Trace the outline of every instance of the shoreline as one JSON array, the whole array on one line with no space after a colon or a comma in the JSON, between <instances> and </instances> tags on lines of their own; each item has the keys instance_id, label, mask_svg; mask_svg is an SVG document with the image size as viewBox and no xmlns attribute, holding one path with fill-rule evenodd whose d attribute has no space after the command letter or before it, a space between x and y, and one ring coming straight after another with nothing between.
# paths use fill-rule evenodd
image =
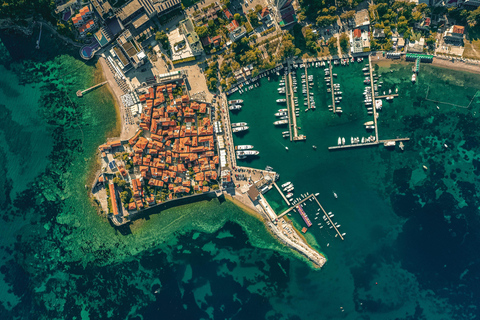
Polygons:
<instances>
[{"instance_id":1,"label":"shoreline","mask_svg":"<svg viewBox=\"0 0 480 320\"><path fill-rule=\"evenodd\" d=\"M114 74L111 71L103 57L99 57L97 65L102 72L103 76L107 82L107 86L108 90L113 97L116 111L117 115L117 125L114 131L107 133L107 140L110 139L119 137L121 141L122 140L127 140L133 136L137 131L135 127L137 125L126 125L125 122L126 117L124 108L120 97L125 94L120 88L116 82Z\"/></svg>"},{"instance_id":2,"label":"shoreline","mask_svg":"<svg viewBox=\"0 0 480 320\"><path fill-rule=\"evenodd\" d=\"M325 256L320 252L311 246L305 238L292 224L291 227L303 241L306 246L311 250L318 254L321 258L319 263L313 260L309 255L302 251L301 251L293 245L287 242L283 239L281 235L275 233L272 227L268 228L267 224L272 222L269 221L257 211L241 201L227 194L224 194L226 199L231 202L238 207L247 214L251 215L260 220L264 223L266 230L280 243L291 250L294 255L298 254L304 259L312 265L315 270L321 269L327 260Z\"/></svg>"},{"instance_id":3,"label":"shoreline","mask_svg":"<svg viewBox=\"0 0 480 320\"><path fill-rule=\"evenodd\" d=\"M428 65L441 68L455 71L459 71L466 72L474 74L480 74L480 65L474 64L469 64L460 61L452 62L451 59L447 60L441 59L435 56L431 63L425 63ZM406 59L390 59L377 54L378 55L372 56L372 64L379 65L380 67L389 65L395 63L401 62L402 63L407 63Z\"/></svg>"}]
</instances>

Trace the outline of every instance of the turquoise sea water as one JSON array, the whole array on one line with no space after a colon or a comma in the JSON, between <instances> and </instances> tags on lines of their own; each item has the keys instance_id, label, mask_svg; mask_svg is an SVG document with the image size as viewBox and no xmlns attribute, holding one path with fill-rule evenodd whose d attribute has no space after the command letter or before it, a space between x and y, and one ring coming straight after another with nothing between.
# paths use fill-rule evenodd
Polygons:
<instances>
[{"instance_id":1,"label":"turquoise sea water","mask_svg":"<svg viewBox=\"0 0 480 320\"><path fill-rule=\"evenodd\" d=\"M46 32L39 52L34 49L35 34L29 39L2 33L0 95L0 158L2 162L0 205L2 221L0 225L0 319L73 319L461 319L469 319L478 314L478 210L478 99L474 98L469 110L423 101L429 85L429 98L465 105L476 95L479 76L422 66L418 84L410 85L410 65L393 65L394 73L381 68L386 88L398 86L402 98L385 106L379 119L381 138L410 135L404 154L379 147L328 153L327 146L336 144L338 136L359 136L364 133L362 124L368 119L359 99L363 90L354 66L336 71L345 94L342 117L338 118L327 111L328 98L322 86L323 70L315 70L317 110L302 114L300 120L307 142L291 143L281 138L281 130L273 127L277 83L263 80L261 87L242 97L246 105L233 120L249 122L251 130L236 142L252 143L261 153L259 158L247 164L260 169L271 164L281 175L281 182L294 181L296 193L320 192L319 199L326 210L333 211L347 236L345 242L314 228L305 236L330 259L321 271L315 271L300 257L278 244L268 233L260 221L246 214L228 202L208 201L171 209L134 223L129 229L116 230L91 207L84 185L95 160L96 148L115 127L115 112L112 98L105 87L76 99L75 91L95 83L95 67L77 59L76 50L70 51ZM281 210L284 206L279 196L270 191L267 196ZM293 214L293 222L300 227L304 223ZM340 196L335 201L332 190Z\"/></svg>"}]
</instances>

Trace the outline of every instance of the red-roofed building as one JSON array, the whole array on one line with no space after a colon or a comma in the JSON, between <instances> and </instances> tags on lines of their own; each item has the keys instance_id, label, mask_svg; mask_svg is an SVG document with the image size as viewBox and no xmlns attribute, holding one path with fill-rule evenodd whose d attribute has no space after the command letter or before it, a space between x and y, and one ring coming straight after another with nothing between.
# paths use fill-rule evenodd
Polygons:
<instances>
[{"instance_id":1,"label":"red-roofed building","mask_svg":"<svg viewBox=\"0 0 480 320\"><path fill-rule=\"evenodd\" d=\"M229 19L233 19L233 15L232 14L227 7L223 12L224 12L228 20Z\"/></svg>"},{"instance_id":2,"label":"red-roofed building","mask_svg":"<svg viewBox=\"0 0 480 320\"><path fill-rule=\"evenodd\" d=\"M456 43L454 44L462 44L464 36L465 28L466 27L455 25L445 31L444 36L444 41Z\"/></svg>"},{"instance_id":3,"label":"red-roofed building","mask_svg":"<svg viewBox=\"0 0 480 320\"><path fill-rule=\"evenodd\" d=\"M230 32L231 32L239 27L239 25L237 21L236 20L232 20L232 22L226 26L226 27L229 33Z\"/></svg>"},{"instance_id":4,"label":"red-roofed building","mask_svg":"<svg viewBox=\"0 0 480 320\"><path fill-rule=\"evenodd\" d=\"M361 30L359 29L355 29L353 32L354 39L355 38L361 38Z\"/></svg>"},{"instance_id":5,"label":"red-roofed building","mask_svg":"<svg viewBox=\"0 0 480 320\"><path fill-rule=\"evenodd\" d=\"M112 209L114 216L116 216L119 214L117 204L117 200L115 191L115 187L113 183L110 183L109 185L110 197L111 201Z\"/></svg>"},{"instance_id":6,"label":"red-roofed building","mask_svg":"<svg viewBox=\"0 0 480 320\"><path fill-rule=\"evenodd\" d=\"M264 7L258 14L258 19L261 20L265 19L269 19L270 12L268 8L269 7Z\"/></svg>"}]
</instances>

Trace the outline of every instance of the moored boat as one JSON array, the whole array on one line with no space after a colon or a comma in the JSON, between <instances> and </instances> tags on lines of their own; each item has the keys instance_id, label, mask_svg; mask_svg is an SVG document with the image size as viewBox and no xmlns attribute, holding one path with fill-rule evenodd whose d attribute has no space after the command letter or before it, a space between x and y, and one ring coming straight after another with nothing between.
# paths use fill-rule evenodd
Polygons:
<instances>
[{"instance_id":1,"label":"moored boat","mask_svg":"<svg viewBox=\"0 0 480 320\"><path fill-rule=\"evenodd\" d=\"M242 104L243 102L244 101L239 99L237 100L232 100L228 102L230 104L228 105Z\"/></svg>"},{"instance_id":2,"label":"moored boat","mask_svg":"<svg viewBox=\"0 0 480 320\"><path fill-rule=\"evenodd\" d=\"M232 132L235 133L248 130L250 128L247 126L240 126L242 127L238 127L232 128Z\"/></svg>"},{"instance_id":3,"label":"moored boat","mask_svg":"<svg viewBox=\"0 0 480 320\"><path fill-rule=\"evenodd\" d=\"M252 145L239 145L235 147L235 150L246 150L253 149L254 146Z\"/></svg>"},{"instance_id":4,"label":"moored boat","mask_svg":"<svg viewBox=\"0 0 480 320\"><path fill-rule=\"evenodd\" d=\"M238 123L233 123L231 124L232 128L245 126L248 124L245 122L240 122Z\"/></svg>"},{"instance_id":5,"label":"moored boat","mask_svg":"<svg viewBox=\"0 0 480 320\"><path fill-rule=\"evenodd\" d=\"M246 150L242 151L236 151L237 155L242 156L254 156L259 154L259 151L253 150Z\"/></svg>"},{"instance_id":6,"label":"moored boat","mask_svg":"<svg viewBox=\"0 0 480 320\"><path fill-rule=\"evenodd\" d=\"M272 124L277 125L281 125L288 124L288 120L278 120L280 121L276 121Z\"/></svg>"}]
</instances>

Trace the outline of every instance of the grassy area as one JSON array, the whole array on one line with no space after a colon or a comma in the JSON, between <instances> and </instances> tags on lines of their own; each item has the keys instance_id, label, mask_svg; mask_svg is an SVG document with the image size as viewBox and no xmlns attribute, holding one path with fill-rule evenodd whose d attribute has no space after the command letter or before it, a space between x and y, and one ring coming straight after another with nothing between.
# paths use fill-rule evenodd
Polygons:
<instances>
[{"instance_id":1,"label":"grassy area","mask_svg":"<svg viewBox=\"0 0 480 320\"><path fill-rule=\"evenodd\" d=\"M464 45L465 49L463 55L464 58L480 60L480 38L479 39L470 41L466 40L464 41Z\"/></svg>"}]
</instances>

